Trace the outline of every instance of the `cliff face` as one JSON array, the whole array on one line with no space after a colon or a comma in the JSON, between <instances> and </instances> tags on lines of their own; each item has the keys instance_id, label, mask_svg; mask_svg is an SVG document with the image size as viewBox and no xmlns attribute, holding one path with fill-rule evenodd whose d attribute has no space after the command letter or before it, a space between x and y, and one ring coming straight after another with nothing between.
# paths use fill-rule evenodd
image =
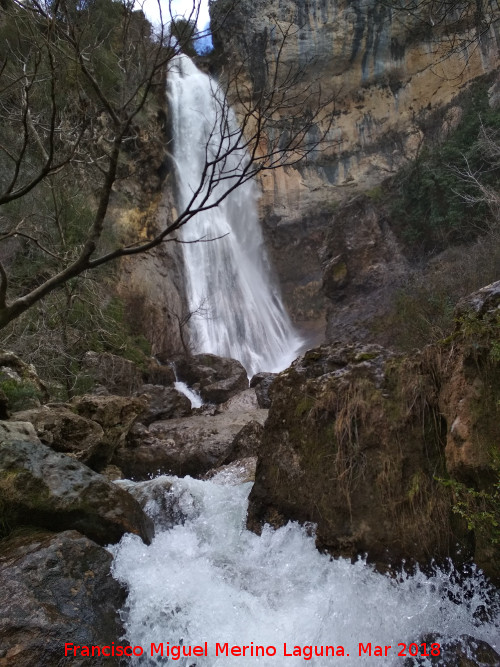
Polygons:
<instances>
[{"instance_id":1,"label":"cliff face","mask_svg":"<svg viewBox=\"0 0 500 667\"><path fill-rule=\"evenodd\" d=\"M480 43L476 39L475 16L447 17L426 14L425 6L419 17L392 8L376 0L301 1L297 0L245 0L229 6L227 0L217 0L212 6L213 20L222 24L215 37L217 45L226 58L221 77L230 79L238 67L238 92L231 86L236 107L242 90L247 89L249 97L273 77L278 60L280 73L299 71L299 76L289 92L291 98L302 93L309 86L320 86L322 98L329 101L321 111L310 134L319 137L326 132L325 148L309 156L306 162L262 174L261 216L282 282L288 306L296 320L319 316L323 303L316 297L321 274L320 261L316 252L335 206L358 193L375 187L417 154L431 117L435 123L436 109L443 108L440 131L445 132L459 121L461 111L450 104L459 91L476 77L494 69L498 61L498 36L493 27L484 31ZM312 305L307 313L299 305L305 290ZM299 269L291 279L290 266L307 266L307 271ZM306 108L296 113L309 113Z\"/></svg>"},{"instance_id":2,"label":"cliff face","mask_svg":"<svg viewBox=\"0 0 500 667\"><path fill-rule=\"evenodd\" d=\"M175 185L168 161L168 132L165 95L162 89L152 99L145 112L146 120L142 129L138 127L138 134L126 157L127 178L120 181L113 199L114 234L123 239L145 240L164 228L167 221L175 218ZM151 344L151 354L169 356L184 352L184 344L189 340L187 331L180 332L180 323L186 311L182 256L176 242L162 244L149 252L122 258L117 273L116 292L124 302L133 334L143 336Z\"/></svg>"}]
</instances>

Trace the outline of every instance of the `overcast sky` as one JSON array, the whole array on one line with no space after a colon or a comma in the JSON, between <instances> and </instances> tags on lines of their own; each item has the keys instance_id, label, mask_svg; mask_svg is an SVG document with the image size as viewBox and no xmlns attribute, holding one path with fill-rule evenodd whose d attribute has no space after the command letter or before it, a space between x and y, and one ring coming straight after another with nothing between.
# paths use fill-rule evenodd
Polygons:
<instances>
[{"instance_id":1,"label":"overcast sky","mask_svg":"<svg viewBox=\"0 0 500 667\"><path fill-rule=\"evenodd\" d=\"M200 30L206 27L209 21L208 4L208 0L170 0L170 10L169 7L169 0L146 0L137 2L137 6L142 6L144 12L149 20L154 24L160 23L160 13L157 1L161 2L163 21L168 22L171 13L173 17L177 15L189 17L190 15L194 18L199 8L199 16L197 25Z\"/></svg>"}]
</instances>

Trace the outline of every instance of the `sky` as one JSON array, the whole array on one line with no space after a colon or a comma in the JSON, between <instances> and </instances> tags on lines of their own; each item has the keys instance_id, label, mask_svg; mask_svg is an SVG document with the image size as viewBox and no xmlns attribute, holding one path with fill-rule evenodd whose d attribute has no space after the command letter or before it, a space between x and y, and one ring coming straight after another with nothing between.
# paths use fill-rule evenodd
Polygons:
<instances>
[{"instance_id":1,"label":"sky","mask_svg":"<svg viewBox=\"0 0 500 667\"><path fill-rule=\"evenodd\" d=\"M209 22L208 0L138 0L136 4L142 8L148 19L154 24L160 23L160 14L158 2L161 2L163 21L168 23L170 16L170 12L174 16L186 16L187 19L192 13L193 19L199 8L199 16L197 24L198 29L203 30Z\"/></svg>"}]
</instances>

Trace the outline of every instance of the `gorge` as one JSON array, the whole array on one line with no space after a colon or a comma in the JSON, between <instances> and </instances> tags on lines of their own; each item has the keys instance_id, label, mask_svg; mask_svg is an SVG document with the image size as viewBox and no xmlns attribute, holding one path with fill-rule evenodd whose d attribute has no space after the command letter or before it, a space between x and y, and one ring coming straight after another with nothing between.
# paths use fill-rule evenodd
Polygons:
<instances>
[{"instance_id":1,"label":"gorge","mask_svg":"<svg viewBox=\"0 0 500 667\"><path fill-rule=\"evenodd\" d=\"M325 667L341 656L346 664L471 666L500 665L499 440L500 436L500 263L497 134L500 130L497 13L482 5L484 23L466 6L459 20L435 21L435 15L401 17L398 8L376 1L216 0L211 7L215 52L191 60L169 42L151 53L167 58L151 79L151 91L126 125L122 120L142 62L120 57L120 36L127 34L150 56L150 29L140 13L104 0L103 34L69 62L67 92L73 113L95 107L68 174L52 173L46 189L2 210L1 225L17 225L22 237L0 237L1 261L18 293L37 288L85 245L81 235L100 191L97 186L121 127L125 141L117 155L99 254L146 245L187 212L185 222L142 254L124 253L115 269L73 280L1 334L12 352L0 351L0 667L89 663L83 654L67 658L66 646L142 646L126 664L201 667L310 664ZM49 116L32 114L40 144L60 96L44 92ZM69 114L65 107L58 126L60 144L74 146L76 133L65 135ZM90 661L97 666L124 664L103 651ZM275 151L287 161L277 169L264 168ZM265 116L265 102L278 90L284 94ZM449 48L450 31L469 50ZM94 84L78 88L92 64ZM16 97L0 88L4 109ZM255 179L244 178L249 164L255 165ZM289 141L297 125L300 142ZM13 138L0 126L2 142ZM206 655L189 649L206 645Z\"/></svg>"}]
</instances>

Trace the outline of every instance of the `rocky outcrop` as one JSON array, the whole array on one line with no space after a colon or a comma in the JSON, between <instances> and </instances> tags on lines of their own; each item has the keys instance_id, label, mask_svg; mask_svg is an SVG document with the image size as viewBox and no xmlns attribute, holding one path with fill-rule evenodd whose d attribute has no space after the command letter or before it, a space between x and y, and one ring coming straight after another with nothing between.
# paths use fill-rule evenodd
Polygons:
<instances>
[{"instance_id":1,"label":"rocky outcrop","mask_svg":"<svg viewBox=\"0 0 500 667\"><path fill-rule=\"evenodd\" d=\"M374 319L381 317L392 303L395 290L409 274L409 263L404 256L390 227L384 207L365 195L360 195L343 205L333 214L324 243L320 251L322 263L322 292L328 298L326 336L327 340L349 342L354 340L375 342L376 335L373 330ZM384 342L389 342L390 331Z\"/></svg>"},{"instance_id":2,"label":"rocky outcrop","mask_svg":"<svg viewBox=\"0 0 500 667\"><path fill-rule=\"evenodd\" d=\"M106 550L75 531L68 531L57 534L34 530L14 535L0 542L0 609L0 667L31 667L35 665L59 665L65 663L65 643L70 642L82 646L103 646L117 644L123 632L117 612L125 601L125 592L110 574L111 555ZM96 657L90 659L97 667L120 664L117 658ZM89 658L71 657L71 664L82 666L89 663Z\"/></svg>"},{"instance_id":3,"label":"rocky outcrop","mask_svg":"<svg viewBox=\"0 0 500 667\"><path fill-rule=\"evenodd\" d=\"M275 79L288 82L287 98L290 103L277 111L259 144L263 151L279 136L288 137L297 126L297 119L315 119L304 140L309 143L323 139L319 150L310 152L305 161L261 174L261 217L267 242L282 285L285 302L295 322L314 320L318 325L325 305L321 292L321 263L318 252L337 206L361 192L374 191L379 184L416 156L426 136L448 131L461 115L454 98L476 77L494 71L498 64L498 35L486 4L478 38L478 15L464 11L459 22L451 16L428 16L426 2L412 11L372 0L361 2L347 0L302 2L298 0L244 0L236 4L223 0L211 3L211 17L216 28L214 37L221 61L222 79L228 81L230 99L243 118L249 104L255 103L264 89L263 100ZM494 105L498 86L491 89L490 99ZM433 12L446 11L442 5L431 8ZM462 49L466 42L476 47Z\"/></svg>"},{"instance_id":4,"label":"rocky outcrop","mask_svg":"<svg viewBox=\"0 0 500 667\"><path fill-rule=\"evenodd\" d=\"M459 308L456 333L442 345L429 347L411 357L397 356L377 346L332 344L311 350L275 379L271 388L272 402L261 445L255 484L250 497L248 525L257 531L265 521L278 526L291 519L317 524L317 544L334 554L354 557L363 553L381 566L407 559L423 563L452 556L459 560L471 557L496 581L500 581L498 548L495 544L495 524L498 520L498 497L495 487L499 479L500 342L500 282L473 295Z\"/></svg>"},{"instance_id":5,"label":"rocky outcrop","mask_svg":"<svg viewBox=\"0 0 500 667\"><path fill-rule=\"evenodd\" d=\"M317 545L337 555L353 557L367 553L370 560L388 564L410 556L421 562L433 557L442 559L450 555L457 538L451 524L451 494L432 478L435 473L444 471L442 433L433 426L439 423L436 392L421 360L407 363L376 346L338 345L320 347L308 352L275 380L271 388L272 402L261 446L255 484L250 496L248 525L255 530L265 521L277 526L290 519L317 523ZM404 381L411 376L415 378L404 391Z\"/></svg>"},{"instance_id":6,"label":"rocky outcrop","mask_svg":"<svg viewBox=\"0 0 500 667\"><path fill-rule=\"evenodd\" d=\"M11 351L0 350L0 419L7 419L11 410L20 410L39 406L41 401L48 401L48 392L46 386L39 377L34 366L23 361Z\"/></svg>"},{"instance_id":7,"label":"rocky outcrop","mask_svg":"<svg viewBox=\"0 0 500 667\"><path fill-rule=\"evenodd\" d=\"M203 400L212 403L223 403L239 392L248 388L248 380L246 371L240 362L234 359L219 357L213 354L200 354L179 359L176 363L177 374L180 380L185 382L194 389L199 392Z\"/></svg>"},{"instance_id":8,"label":"rocky outcrop","mask_svg":"<svg viewBox=\"0 0 500 667\"><path fill-rule=\"evenodd\" d=\"M39 441L30 422L0 422L0 506L2 510L2 530L10 531L18 526L31 525L57 531L77 530L96 542L103 545L116 542L127 532L135 533L148 543L154 534L152 524L132 497L75 459L48 448Z\"/></svg>"}]
</instances>

